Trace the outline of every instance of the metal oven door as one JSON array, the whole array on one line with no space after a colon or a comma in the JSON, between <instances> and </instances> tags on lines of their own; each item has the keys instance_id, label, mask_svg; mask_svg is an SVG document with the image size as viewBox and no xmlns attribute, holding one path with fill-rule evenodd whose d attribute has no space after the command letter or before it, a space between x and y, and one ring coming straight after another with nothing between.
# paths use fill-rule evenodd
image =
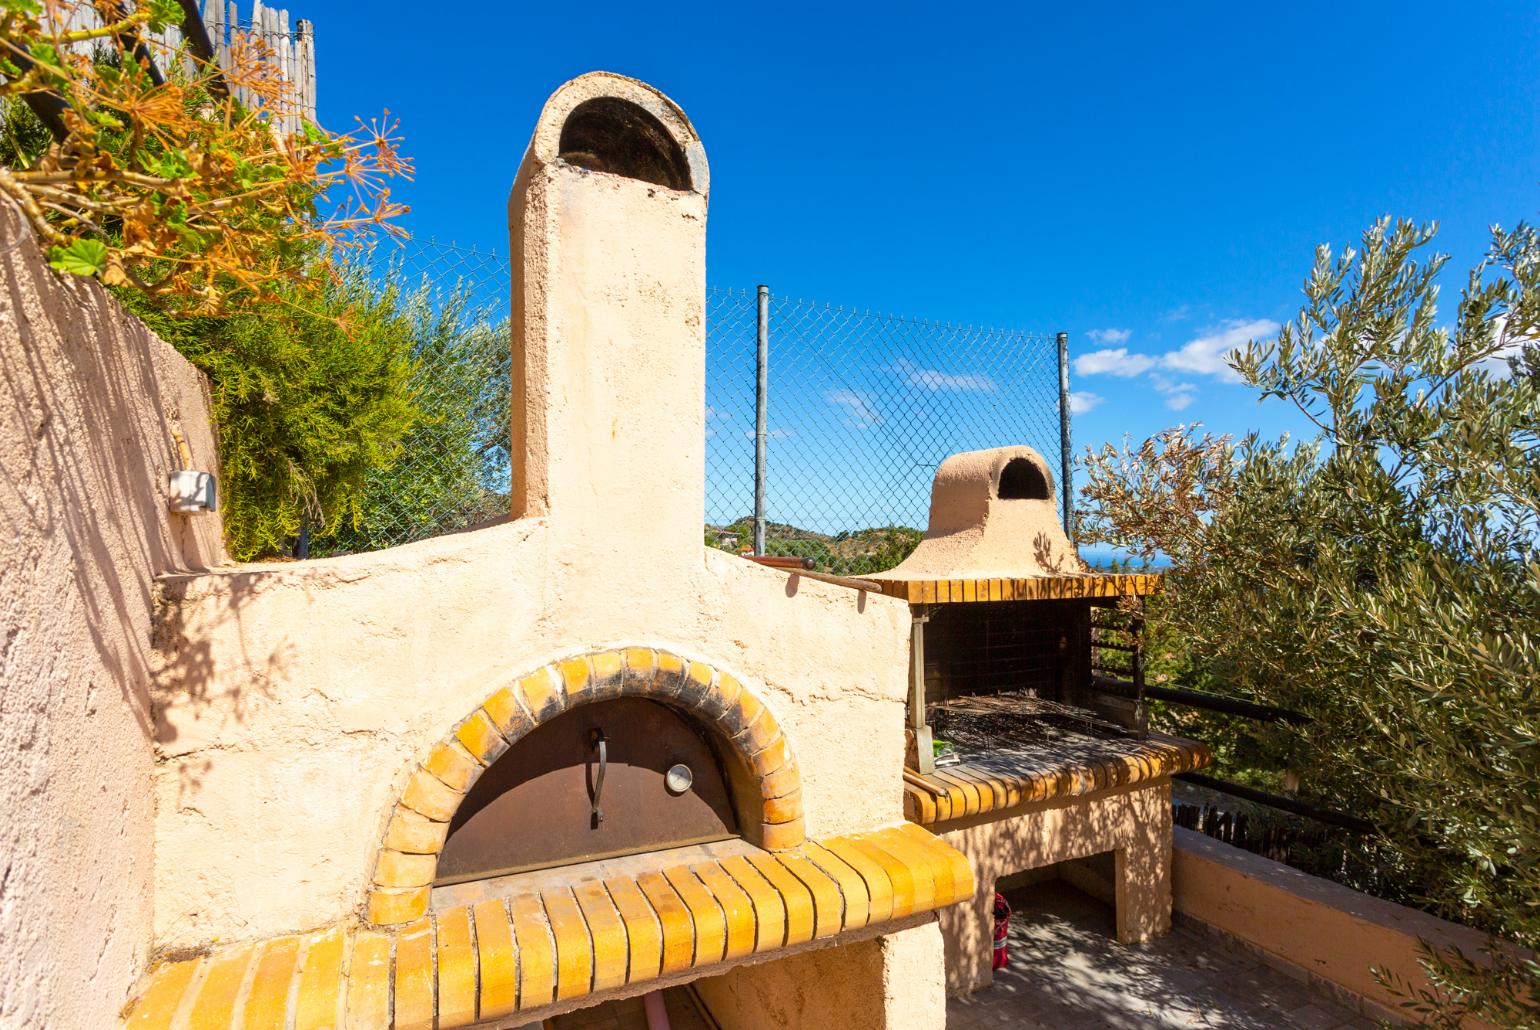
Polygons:
<instances>
[{"instance_id":1,"label":"metal oven door","mask_svg":"<svg viewBox=\"0 0 1540 1030\"><path fill-rule=\"evenodd\" d=\"M522 871L729 838L738 834L738 824L720 758L704 731L673 710L654 701L627 698L594 703L566 713L530 732L492 765L475 784L456 813L438 863L438 885L449 884Z\"/></svg>"}]
</instances>

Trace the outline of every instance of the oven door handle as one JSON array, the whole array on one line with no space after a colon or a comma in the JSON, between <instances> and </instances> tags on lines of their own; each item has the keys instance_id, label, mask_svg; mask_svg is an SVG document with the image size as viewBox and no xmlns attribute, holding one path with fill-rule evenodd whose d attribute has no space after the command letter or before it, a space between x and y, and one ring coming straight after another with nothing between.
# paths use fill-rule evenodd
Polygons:
<instances>
[{"instance_id":1,"label":"oven door handle","mask_svg":"<svg viewBox=\"0 0 1540 1030\"><path fill-rule=\"evenodd\" d=\"M594 728L590 733L590 751L597 754L597 776L594 775L594 763L591 757L585 770L585 776L592 808L591 813L591 829L597 829L605 818L600 803L607 764L607 740L602 729Z\"/></svg>"}]
</instances>

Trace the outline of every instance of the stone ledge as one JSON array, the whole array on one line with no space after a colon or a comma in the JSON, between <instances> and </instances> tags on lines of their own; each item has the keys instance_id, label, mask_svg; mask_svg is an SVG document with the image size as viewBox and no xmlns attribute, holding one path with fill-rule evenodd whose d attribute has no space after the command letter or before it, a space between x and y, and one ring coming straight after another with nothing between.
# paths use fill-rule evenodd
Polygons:
<instances>
[{"instance_id":1,"label":"stone ledge","mask_svg":"<svg viewBox=\"0 0 1540 1030\"><path fill-rule=\"evenodd\" d=\"M1232 939L1261 955L1268 966L1320 987L1330 987L1340 1000L1359 999L1359 1009L1372 1018L1408 1018L1399 1006L1402 999L1378 982L1371 969L1376 966L1418 987L1427 986L1420 945L1423 940L1440 949L1458 949L1478 964L1489 963L1494 942L1513 961L1535 961L1536 955L1473 929L1339 885L1179 826L1173 830L1172 883L1175 914L1223 939Z\"/></svg>"},{"instance_id":2,"label":"stone ledge","mask_svg":"<svg viewBox=\"0 0 1540 1030\"><path fill-rule=\"evenodd\" d=\"M923 913L970 898L975 888L971 866L960 852L914 824L824 840L781 853L762 851L627 877L579 882L437 911L403 926L378 931L353 923L226 948L154 968L126 1010L125 1026L147 1030L219 1026L305 1030L324 1026L454 1028L539 1010L576 998L787 948Z\"/></svg>"}]
</instances>

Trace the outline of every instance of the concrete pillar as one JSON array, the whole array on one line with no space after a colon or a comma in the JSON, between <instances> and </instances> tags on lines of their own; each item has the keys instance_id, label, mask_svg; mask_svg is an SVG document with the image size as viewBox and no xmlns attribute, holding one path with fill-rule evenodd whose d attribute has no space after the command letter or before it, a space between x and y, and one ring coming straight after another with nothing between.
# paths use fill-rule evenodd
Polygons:
<instances>
[{"instance_id":1,"label":"concrete pillar","mask_svg":"<svg viewBox=\"0 0 1540 1030\"><path fill-rule=\"evenodd\" d=\"M1171 877L1172 843L1172 820L1169 796L1170 787L1167 783L1163 789L1149 790L1135 796L1144 813L1131 829L1130 839L1115 851L1116 933L1121 944L1140 943L1164 934L1170 929L1172 904Z\"/></svg>"}]
</instances>

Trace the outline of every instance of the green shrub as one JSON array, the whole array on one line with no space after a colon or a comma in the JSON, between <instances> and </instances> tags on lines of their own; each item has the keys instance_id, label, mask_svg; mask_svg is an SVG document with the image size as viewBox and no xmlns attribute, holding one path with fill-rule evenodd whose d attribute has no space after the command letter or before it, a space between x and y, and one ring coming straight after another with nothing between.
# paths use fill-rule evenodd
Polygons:
<instances>
[{"instance_id":1,"label":"green shrub","mask_svg":"<svg viewBox=\"0 0 1540 1030\"><path fill-rule=\"evenodd\" d=\"M417 312L418 328L410 351L413 368L411 394L420 416L401 440L399 460L370 472L349 518L342 520L325 539L314 541L312 554L374 550L468 527L509 515L510 355L508 321L493 323L469 312L465 296L452 294L438 312Z\"/></svg>"},{"instance_id":2,"label":"green shrub","mask_svg":"<svg viewBox=\"0 0 1540 1030\"><path fill-rule=\"evenodd\" d=\"M422 331L426 300L392 282L380 287L356 267L316 294L271 303L272 310L220 318L174 316L158 310L132 290L119 294L152 328L209 377L221 459L221 503L228 550L239 561L281 555L304 524L322 535L359 516L369 474L396 462L404 436L423 418L411 388L414 343Z\"/></svg>"}]
</instances>

